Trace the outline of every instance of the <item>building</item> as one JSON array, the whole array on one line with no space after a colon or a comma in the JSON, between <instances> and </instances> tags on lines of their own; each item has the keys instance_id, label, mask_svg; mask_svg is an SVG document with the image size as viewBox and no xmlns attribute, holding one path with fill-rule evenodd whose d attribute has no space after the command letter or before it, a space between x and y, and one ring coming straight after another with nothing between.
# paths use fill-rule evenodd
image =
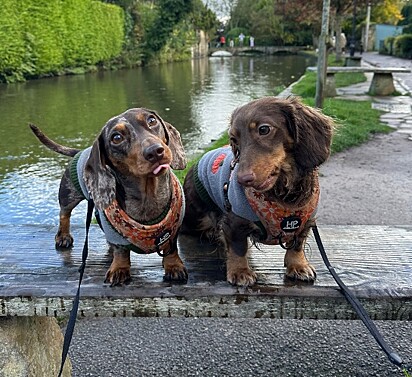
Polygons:
<instances>
[{"instance_id":1,"label":"building","mask_svg":"<svg viewBox=\"0 0 412 377\"><path fill-rule=\"evenodd\" d=\"M398 35L402 34L403 26L398 26L382 24L374 24L370 26L369 31L368 43L367 50L370 51L378 51L383 48L384 40L389 37ZM365 41L365 27L362 30L362 41Z\"/></svg>"}]
</instances>

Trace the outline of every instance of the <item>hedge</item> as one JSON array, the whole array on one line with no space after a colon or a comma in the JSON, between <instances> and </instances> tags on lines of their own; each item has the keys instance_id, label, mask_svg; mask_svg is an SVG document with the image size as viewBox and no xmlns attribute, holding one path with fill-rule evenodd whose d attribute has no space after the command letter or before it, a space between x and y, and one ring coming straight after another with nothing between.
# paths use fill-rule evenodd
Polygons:
<instances>
[{"instance_id":1,"label":"hedge","mask_svg":"<svg viewBox=\"0 0 412 377\"><path fill-rule=\"evenodd\" d=\"M394 47L393 51L394 55L404 58L411 59L412 57L412 34L404 34L397 36L394 41Z\"/></svg>"},{"instance_id":2,"label":"hedge","mask_svg":"<svg viewBox=\"0 0 412 377\"><path fill-rule=\"evenodd\" d=\"M26 0L22 1L8 0L2 0L0 11L0 81L7 82L21 81L27 78L56 74L75 67L85 67L96 64L117 56L121 53L124 40L124 11L116 5L102 3L95 0Z\"/></svg>"},{"instance_id":3,"label":"hedge","mask_svg":"<svg viewBox=\"0 0 412 377\"><path fill-rule=\"evenodd\" d=\"M402 34L395 37L389 37L385 39L383 47L380 51L380 53L392 55L403 58L412 59L412 34Z\"/></svg>"}]
</instances>

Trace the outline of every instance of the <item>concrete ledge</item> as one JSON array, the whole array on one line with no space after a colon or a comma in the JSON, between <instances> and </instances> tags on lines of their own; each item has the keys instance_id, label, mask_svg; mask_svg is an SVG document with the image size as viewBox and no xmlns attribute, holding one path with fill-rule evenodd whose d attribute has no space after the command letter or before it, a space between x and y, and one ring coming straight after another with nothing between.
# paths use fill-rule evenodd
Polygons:
<instances>
[{"instance_id":1,"label":"concrete ledge","mask_svg":"<svg viewBox=\"0 0 412 377\"><path fill-rule=\"evenodd\" d=\"M130 285L112 288L104 283L104 276L110 261L104 236L96 225L91 229L89 258L82 287L79 315L86 317L104 316L225 317L314 318L323 319L355 319L356 315L341 294L321 259L313 239L309 240L307 247L308 258L317 270L318 278L314 285L296 282L285 281L283 264L284 250L277 246L262 246L261 250L254 249L251 254L250 262L258 276L258 284L252 288L234 287L225 281L225 261L208 243L200 243L191 237L181 236L179 242L182 257L189 271L189 282L183 285L163 282L162 259L156 255L132 255L132 281ZM40 226L0 226L0 246L3 251L0 258L0 299L2 316L68 316L72 306L72 300L76 292L84 233L84 229L74 227L75 247L70 251L59 252L54 249L54 227ZM374 319L412 320L412 287L410 283L410 272L412 268L412 227L356 226L321 226L320 231L331 261L341 276L365 305Z\"/></svg>"}]
</instances>

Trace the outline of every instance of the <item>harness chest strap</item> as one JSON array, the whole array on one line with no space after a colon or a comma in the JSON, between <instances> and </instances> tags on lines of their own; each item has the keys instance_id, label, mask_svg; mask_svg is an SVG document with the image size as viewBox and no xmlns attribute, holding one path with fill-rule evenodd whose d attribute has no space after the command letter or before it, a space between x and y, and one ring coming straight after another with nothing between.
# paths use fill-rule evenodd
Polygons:
<instances>
[{"instance_id":1,"label":"harness chest strap","mask_svg":"<svg viewBox=\"0 0 412 377\"><path fill-rule=\"evenodd\" d=\"M259 241L266 244L277 244L292 241L296 235L300 233L307 221L315 215L319 200L320 191L317 179L316 184L310 201L305 206L294 211L280 205L279 203L266 200L263 194L256 191L250 188L245 188L245 195L251 207L259 218L262 225L266 232L266 237Z\"/></svg>"},{"instance_id":2,"label":"harness chest strap","mask_svg":"<svg viewBox=\"0 0 412 377\"><path fill-rule=\"evenodd\" d=\"M180 183L175 175L171 174L172 191L169 209L164 217L158 223L149 225L140 223L131 218L120 206L116 199L103 211L106 218L112 227L121 235L130 242L130 246L132 250L146 254L155 252L164 255L171 251L172 245L172 240L174 240L183 219L184 211L184 200L182 190Z\"/></svg>"},{"instance_id":3,"label":"harness chest strap","mask_svg":"<svg viewBox=\"0 0 412 377\"><path fill-rule=\"evenodd\" d=\"M259 241L265 244L272 244L276 245L280 244L283 248L287 248L286 243L291 241L296 242L296 235L300 233L307 221L315 215L319 200L320 190L317 175L313 171L314 181L314 188L311 196L311 200L303 207L293 211L290 209L281 205L277 202L273 202L266 199L263 193L258 192L249 187L244 188L244 192L249 205L260 220L257 224L260 228L262 235ZM229 185L233 178L233 172L235 167L239 160L239 154L231 161L229 179L223 188L225 200L225 207L227 211L231 211L231 206L228 196Z\"/></svg>"}]
</instances>

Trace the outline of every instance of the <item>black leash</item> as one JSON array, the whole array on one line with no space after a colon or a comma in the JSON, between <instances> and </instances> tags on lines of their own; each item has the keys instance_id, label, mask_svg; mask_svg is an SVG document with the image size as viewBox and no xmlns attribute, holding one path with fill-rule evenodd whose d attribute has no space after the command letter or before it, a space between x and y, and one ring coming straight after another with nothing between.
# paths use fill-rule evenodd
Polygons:
<instances>
[{"instance_id":1,"label":"black leash","mask_svg":"<svg viewBox=\"0 0 412 377\"><path fill-rule=\"evenodd\" d=\"M315 224L312 228L319 251L326 266L340 288L343 294L356 312L371 334L388 357L389 361L401 369L405 376L409 377L410 367L406 366L398 354L394 351L391 348L386 342L360 302L342 281L329 261L320 237L317 226Z\"/></svg>"},{"instance_id":2,"label":"black leash","mask_svg":"<svg viewBox=\"0 0 412 377\"><path fill-rule=\"evenodd\" d=\"M84 273L87 259L88 255L88 239L94 204L93 200L90 199L88 202L88 207L86 221L86 233L85 240L83 248L82 257L82 262L79 268L79 273L80 273L77 292L75 297L73 301L73 304L68 323L66 329L63 346L61 363L60 370L58 376L59 377L62 375L63 369L67 356L72 338L76 320L80 298L80 288Z\"/></svg>"}]
</instances>

